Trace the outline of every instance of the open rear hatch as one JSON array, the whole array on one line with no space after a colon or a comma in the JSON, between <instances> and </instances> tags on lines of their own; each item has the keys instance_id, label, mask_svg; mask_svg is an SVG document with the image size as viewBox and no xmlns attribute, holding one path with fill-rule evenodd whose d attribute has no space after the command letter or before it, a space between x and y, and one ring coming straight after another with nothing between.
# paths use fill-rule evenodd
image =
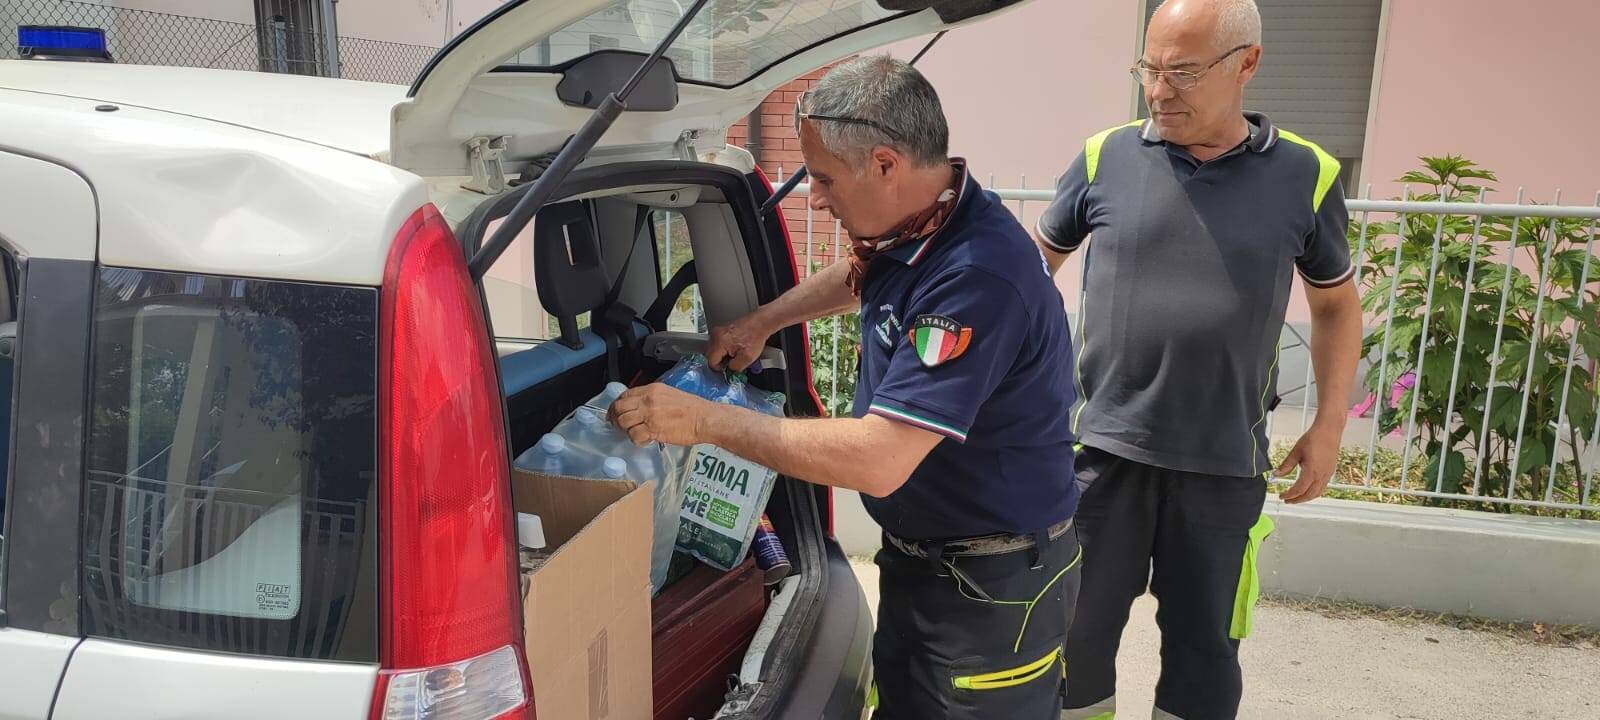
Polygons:
<instances>
[{"instance_id":1,"label":"open rear hatch","mask_svg":"<svg viewBox=\"0 0 1600 720\"><path fill-rule=\"evenodd\" d=\"M460 35L431 61L393 112L390 163L431 179L437 192L451 179L484 199L457 205L458 237L467 245L473 277L479 280L543 209L619 186L713 187L737 228L753 303L768 302L799 281L781 216L761 206L772 190L745 154L737 169L695 162L725 149L725 131L786 81L845 57L907 38L938 33L1021 4L1024 0L548 0L513 0ZM867 682L866 659L825 638L869 636L860 592L836 543L825 537L832 505L826 489L781 476L767 508L797 572L774 592L723 606L741 619L736 630L692 661L712 671L686 684L662 668L681 660L660 657L666 642L690 624L716 622L704 609L717 598L746 597L750 574L741 568L721 577L690 576L657 597L657 714L665 718L692 706L698 718L711 709L706 700L724 698L716 718L829 717L859 714ZM795 326L772 338L770 365L753 380L758 386L786 392L790 415L814 416L822 412L810 384L804 328ZM534 392L531 407L509 397L514 451L568 409L571 397L550 401ZM601 281L625 282L626 260L619 274ZM813 677L819 669L848 679ZM749 611L764 608L758 624Z\"/></svg>"}]
</instances>

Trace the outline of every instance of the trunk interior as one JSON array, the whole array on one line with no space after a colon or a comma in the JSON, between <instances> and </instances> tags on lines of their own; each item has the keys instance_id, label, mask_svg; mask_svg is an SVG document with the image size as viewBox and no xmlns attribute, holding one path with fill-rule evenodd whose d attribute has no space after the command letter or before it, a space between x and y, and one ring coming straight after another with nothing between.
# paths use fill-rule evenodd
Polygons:
<instances>
[{"instance_id":1,"label":"trunk interior","mask_svg":"<svg viewBox=\"0 0 1600 720\"><path fill-rule=\"evenodd\" d=\"M632 386L652 381L687 354L703 352L707 328L734 319L795 284L795 271L783 236L770 237L756 210L769 191L759 175L704 163L644 161L576 171L485 278L483 290L497 342L513 458L522 453L613 378ZM785 658L796 657L827 587L825 531L829 509L825 490L780 475L765 510L794 568L787 579L769 586L751 556L727 573L676 552L666 581L652 601L654 717L659 718L765 717L785 691ZM782 332L747 379L756 387L785 393L789 416L814 416L819 412L810 389L802 330ZM456 227L469 257L515 203L525 185L480 203ZM591 235L599 257L590 256Z\"/></svg>"}]
</instances>

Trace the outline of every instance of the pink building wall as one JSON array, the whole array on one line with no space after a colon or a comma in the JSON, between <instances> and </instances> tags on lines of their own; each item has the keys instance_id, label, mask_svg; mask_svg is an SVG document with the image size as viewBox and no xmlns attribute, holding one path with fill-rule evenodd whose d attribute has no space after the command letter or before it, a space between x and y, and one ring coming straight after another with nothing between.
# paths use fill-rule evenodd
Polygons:
<instances>
[{"instance_id":1,"label":"pink building wall","mask_svg":"<svg viewBox=\"0 0 1600 720\"><path fill-rule=\"evenodd\" d=\"M951 154L965 157L981 182L992 175L997 186L1014 187L1047 188L1082 149L1085 137L1133 118L1136 85L1125 70L1136 59L1141 23L1141 3L1129 0L1038 0L1003 16L949 33L917 64L939 91L951 129ZM1076 305L1078 290L1077 263L1072 261L1057 278L1069 305ZM897 57L910 60L928 41L920 37L885 49ZM1023 224L1031 227L1047 203L1034 201L1021 207Z\"/></svg>"},{"instance_id":2,"label":"pink building wall","mask_svg":"<svg viewBox=\"0 0 1600 720\"><path fill-rule=\"evenodd\" d=\"M948 33L917 65L937 87L951 126L951 153L966 157L982 180L992 173L1000 186L1017 187L1025 174L1030 188L1043 188L1071 162L1089 135L1132 118L1135 84L1124 70L1136 57L1140 3L1123 0L1082 0L1054 2L1037 1L1000 17ZM888 52L908 60L928 42L926 36L887 47Z\"/></svg>"},{"instance_id":3,"label":"pink building wall","mask_svg":"<svg viewBox=\"0 0 1600 720\"><path fill-rule=\"evenodd\" d=\"M1594 133L1600 113L1600 94L1593 89L1593 75L1600 67L1600 47L1584 29L1600 28L1600 4L1592 0L1541 0L1529 4L1494 0L1390 0L1375 102L1368 123L1362 183L1372 182L1374 197L1398 196L1403 189L1391 180L1416 166L1418 155L1461 154L1500 175L1498 190L1489 200L1512 201L1518 186L1526 186L1527 198L1548 204L1561 187L1563 204L1591 204L1600 188L1600 140ZM1580 34L1564 40L1563 35L1574 30Z\"/></svg>"}]
</instances>

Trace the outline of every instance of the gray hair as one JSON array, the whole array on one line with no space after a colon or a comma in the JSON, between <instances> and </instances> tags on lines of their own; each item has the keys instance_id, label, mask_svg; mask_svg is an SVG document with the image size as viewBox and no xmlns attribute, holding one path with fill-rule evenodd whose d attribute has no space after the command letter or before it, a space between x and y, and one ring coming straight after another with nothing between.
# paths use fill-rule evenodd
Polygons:
<instances>
[{"instance_id":1,"label":"gray hair","mask_svg":"<svg viewBox=\"0 0 1600 720\"><path fill-rule=\"evenodd\" d=\"M1241 45L1260 45L1262 41L1262 26L1260 14L1255 0L1208 0L1208 4L1216 11L1216 22L1213 41L1217 52L1225 52ZM1171 0L1163 0L1157 10L1166 5ZM1230 62L1238 62L1241 57L1235 56Z\"/></svg>"},{"instance_id":2,"label":"gray hair","mask_svg":"<svg viewBox=\"0 0 1600 720\"><path fill-rule=\"evenodd\" d=\"M947 161L949 130L937 93L927 79L909 64L886 55L857 57L834 67L806 94L801 110L807 113L857 119L877 125L816 119L812 121L826 149L858 168L874 148L887 145L907 156L918 166L933 166Z\"/></svg>"}]
</instances>

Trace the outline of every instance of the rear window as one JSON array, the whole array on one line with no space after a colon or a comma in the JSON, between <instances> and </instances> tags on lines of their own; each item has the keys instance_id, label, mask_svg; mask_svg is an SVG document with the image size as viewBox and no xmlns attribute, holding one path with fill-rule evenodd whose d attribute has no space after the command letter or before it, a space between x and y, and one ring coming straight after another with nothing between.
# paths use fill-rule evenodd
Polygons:
<instances>
[{"instance_id":1,"label":"rear window","mask_svg":"<svg viewBox=\"0 0 1600 720\"><path fill-rule=\"evenodd\" d=\"M99 278L95 312L92 415L88 438L87 516L84 523L84 628L91 635L200 649L287 657L370 661L376 659L373 494L376 472L376 290L107 268Z\"/></svg>"},{"instance_id":2,"label":"rear window","mask_svg":"<svg viewBox=\"0 0 1600 720\"><path fill-rule=\"evenodd\" d=\"M904 13L884 9L872 0L712 0L695 18L667 52L681 80L726 87L739 84L780 61L820 43ZM509 66L553 67L605 48L649 52L665 37L690 3L686 0L620 0L564 27L506 61Z\"/></svg>"}]
</instances>

